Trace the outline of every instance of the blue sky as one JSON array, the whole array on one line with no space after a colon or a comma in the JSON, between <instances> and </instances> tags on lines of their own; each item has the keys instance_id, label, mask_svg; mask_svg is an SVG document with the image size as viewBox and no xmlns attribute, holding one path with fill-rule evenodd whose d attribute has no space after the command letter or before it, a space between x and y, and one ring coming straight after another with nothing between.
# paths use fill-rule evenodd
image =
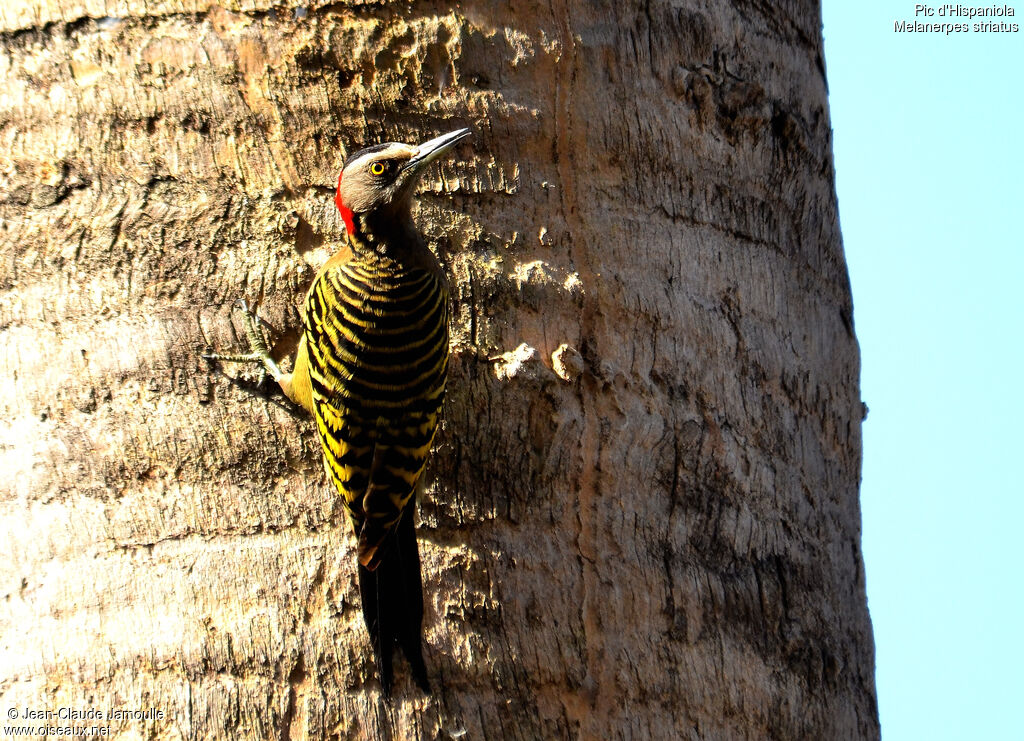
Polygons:
<instances>
[{"instance_id":1,"label":"blue sky","mask_svg":"<svg viewBox=\"0 0 1024 741\"><path fill-rule=\"evenodd\" d=\"M887 740L1024 739L1024 721L1018 708L1024 695L1024 486L1020 477L1024 455L1024 231L1024 0L1014 5L1019 33L915 34L894 32L894 20L914 18L915 3L824 0L824 30L841 225L853 289L856 329L862 353L862 397L871 410L864 426L864 463L861 495L868 597L876 643L877 683L883 737Z\"/></svg>"}]
</instances>

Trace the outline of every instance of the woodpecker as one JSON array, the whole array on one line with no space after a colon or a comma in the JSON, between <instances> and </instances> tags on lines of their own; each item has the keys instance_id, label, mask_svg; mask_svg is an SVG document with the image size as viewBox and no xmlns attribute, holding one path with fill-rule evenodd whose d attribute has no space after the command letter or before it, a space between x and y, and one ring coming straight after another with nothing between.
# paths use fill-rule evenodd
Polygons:
<instances>
[{"instance_id":1,"label":"woodpecker","mask_svg":"<svg viewBox=\"0 0 1024 741\"><path fill-rule=\"evenodd\" d=\"M390 697L393 680L392 656L395 643L401 647L417 683L426 692L431 691L422 651L423 596L420 562L414 526L415 492L430 450L444 394L449 353L449 288L444 272L413 223L411 209L413 191L426 166L472 133L462 128L417 145L389 142L362 149L347 158L338 179L334 201L344 221L348 241L329 259L314 278L304 303L304 328L291 373L284 374L270 355L259 322L245 304L240 301L251 352L239 355L205 354L206 359L260 363L292 401L309 411L315 419L326 474L338 492L357 539L358 573L363 615L378 666L383 695Z\"/></svg>"}]
</instances>

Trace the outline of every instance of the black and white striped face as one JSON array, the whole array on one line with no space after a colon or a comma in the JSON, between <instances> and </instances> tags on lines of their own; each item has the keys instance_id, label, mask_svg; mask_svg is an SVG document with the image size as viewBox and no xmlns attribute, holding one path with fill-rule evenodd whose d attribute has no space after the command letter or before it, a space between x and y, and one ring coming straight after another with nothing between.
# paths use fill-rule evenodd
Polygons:
<instances>
[{"instance_id":1,"label":"black and white striped face","mask_svg":"<svg viewBox=\"0 0 1024 741\"><path fill-rule=\"evenodd\" d=\"M419 176L427 165L471 133L469 129L461 129L430 140L418 146L392 142L377 145L358 151L348 158L339 177L336 198L336 203L348 226L351 222L352 214L357 214L408 208L412 193Z\"/></svg>"}]
</instances>

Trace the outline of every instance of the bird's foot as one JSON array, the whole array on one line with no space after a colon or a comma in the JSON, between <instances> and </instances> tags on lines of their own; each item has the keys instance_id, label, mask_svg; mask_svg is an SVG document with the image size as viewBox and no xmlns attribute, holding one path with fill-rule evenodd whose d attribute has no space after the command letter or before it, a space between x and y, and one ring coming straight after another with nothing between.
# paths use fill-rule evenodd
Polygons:
<instances>
[{"instance_id":1,"label":"bird's foot","mask_svg":"<svg viewBox=\"0 0 1024 741\"><path fill-rule=\"evenodd\" d=\"M245 333L250 346L250 352L237 354L223 354L211 352L201 353L202 358L213 361L244 363L257 363L262 365L258 386L262 384L268 374L275 381L280 381L283 374L279 367L270 354L261 324L244 299L239 299L234 306L241 311L244 321Z\"/></svg>"}]
</instances>

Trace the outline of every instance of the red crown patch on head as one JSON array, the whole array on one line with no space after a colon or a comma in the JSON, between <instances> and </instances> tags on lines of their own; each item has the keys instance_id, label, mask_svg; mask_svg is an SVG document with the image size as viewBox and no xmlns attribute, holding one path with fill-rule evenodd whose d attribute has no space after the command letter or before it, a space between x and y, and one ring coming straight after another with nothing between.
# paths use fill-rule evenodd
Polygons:
<instances>
[{"instance_id":1,"label":"red crown patch on head","mask_svg":"<svg viewBox=\"0 0 1024 741\"><path fill-rule=\"evenodd\" d=\"M343 203L340 190L343 174L343 172L339 174L335 200L336 205L344 221L347 232L351 235L355 234L354 214L351 209L347 208Z\"/></svg>"}]
</instances>

